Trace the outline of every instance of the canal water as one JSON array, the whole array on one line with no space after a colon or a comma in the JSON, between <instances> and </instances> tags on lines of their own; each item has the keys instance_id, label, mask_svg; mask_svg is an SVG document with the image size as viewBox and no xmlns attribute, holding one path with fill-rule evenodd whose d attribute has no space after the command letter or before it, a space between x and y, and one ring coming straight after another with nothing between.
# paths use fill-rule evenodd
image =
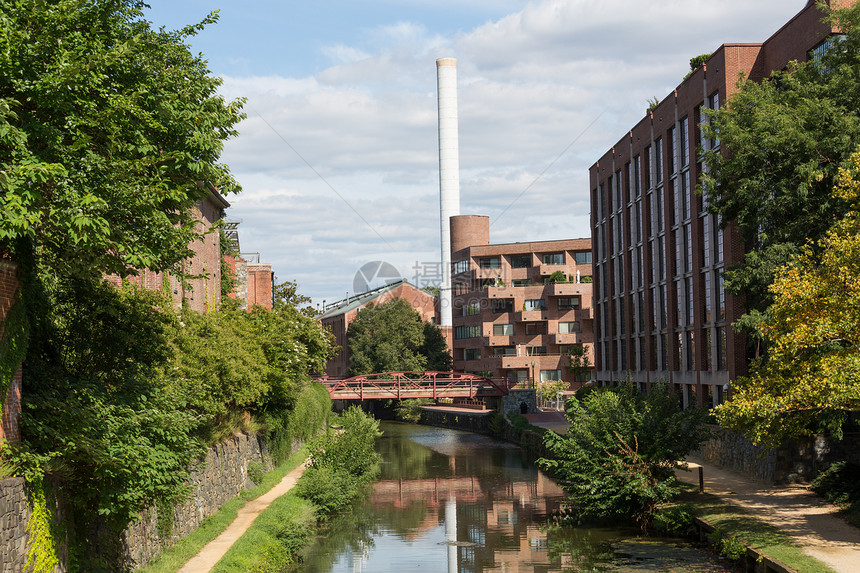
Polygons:
<instances>
[{"instance_id":1,"label":"canal water","mask_svg":"<svg viewBox=\"0 0 860 573\"><path fill-rule=\"evenodd\" d=\"M384 434L376 444L383 458L381 475L361 504L349 515L334 520L327 531L304 555L303 571L356 573L459 572L515 572L670 571L704 573L723 573L728 571L706 552L682 540L642 537L636 529L612 528L574 528L552 526L552 517L564 503L564 493L554 481L524 460L519 447L476 434L445 429L397 423L381 423Z\"/></svg>"}]
</instances>

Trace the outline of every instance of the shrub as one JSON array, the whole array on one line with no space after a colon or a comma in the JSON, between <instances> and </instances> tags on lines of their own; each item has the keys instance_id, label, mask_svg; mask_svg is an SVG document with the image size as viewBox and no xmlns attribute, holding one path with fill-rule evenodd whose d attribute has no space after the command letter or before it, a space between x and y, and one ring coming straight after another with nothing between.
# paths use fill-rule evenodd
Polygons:
<instances>
[{"instance_id":1,"label":"shrub","mask_svg":"<svg viewBox=\"0 0 860 573\"><path fill-rule=\"evenodd\" d=\"M681 410L677 396L664 385L659 385L646 395L640 395L629 382L618 388L602 388L592 391L581 401L575 398L568 401L567 418L571 425L566 436L547 431L545 441L549 454L538 462L558 477L573 501L573 515L576 520L625 521L632 519L644 528L649 525L657 508L679 491L673 470L689 451L696 448L708 435L703 423L706 412L696 409Z\"/></svg>"},{"instance_id":2,"label":"shrub","mask_svg":"<svg viewBox=\"0 0 860 573\"><path fill-rule=\"evenodd\" d=\"M855 525L860 525L860 464L841 461L833 464L826 470L817 476L810 484L812 490L821 497L845 510L847 519Z\"/></svg>"},{"instance_id":3,"label":"shrub","mask_svg":"<svg viewBox=\"0 0 860 573\"><path fill-rule=\"evenodd\" d=\"M670 534L686 535L692 527L695 514L694 506L688 502L683 504L673 505L662 507L659 511L654 514L652 526L655 530Z\"/></svg>"},{"instance_id":4,"label":"shrub","mask_svg":"<svg viewBox=\"0 0 860 573\"><path fill-rule=\"evenodd\" d=\"M421 406L431 403L432 399L423 398L417 399L403 400L399 401L395 407L395 415L398 420L410 423L416 423L420 420L421 414Z\"/></svg>"},{"instance_id":5,"label":"shrub","mask_svg":"<svg viewBox=\"0 0 860 573\"><path fill-rule=\"evenodd\" d=\"M248 465L247 470L249 479L256 485L259 485L262 481L265 471L264 465L258 461L251 461Z\"/></svg>"},{"instance_id":6,"label":"shrub","mask_svg":"<svg viewBox=\"0 0 860 573\"><path fill-rule=\"evenodd\" d=\"M745 544L737 538L725 533L721 528L716 528L712 533L708 534L708 538L715 548L722 556L734 561L739 560L745 556L747 548Z\"/></svg>"}]
</instances>

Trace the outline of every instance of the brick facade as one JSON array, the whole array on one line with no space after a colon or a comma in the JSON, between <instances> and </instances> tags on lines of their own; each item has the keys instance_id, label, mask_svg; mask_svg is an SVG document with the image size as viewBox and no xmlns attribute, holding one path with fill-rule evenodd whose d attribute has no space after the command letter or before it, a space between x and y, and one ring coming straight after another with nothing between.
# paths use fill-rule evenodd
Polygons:
<instances>
[{"instance_id":1,"label":"brick facade","mask_svg":"<svg viewBox=\"0 0 860 573\"><path fill-rule=\"evenodd\" d=\"M185 284L169 273L158 272L145 269L139 270L137 275L125 277L130 283L149 290L161 290L169 294L176 308L181 308L183 302L192 310L202 313L214 311L220 306L221 296L221 256L220 233L212 228L221 218L224 210L230 205L215 189L210 189L208 196L194 207L193 215L197 220L202 237L190 244L189 248L194 254L183 263L184 273L199 277L185 280ZM108 275L107 280L116 285L120 285L123 279L116 275Z\"/></svg>"},{"instance_id":2,"label":"brick facade","mask_svg":"<svg viewBox=\"0 0 860 573\"><path fill-rule=\"evenodd\" d=\"M21 397L22 373L20 365L10 381L4 380L0 382L0 388L4 387L7 382L9 385L2 412L2 424L0 424L0 443L21 441L19 422L21 411ZM8 259L0 258L0 334L9 311L14 303L19 286L17 275L17 265Z\"/></svg>"},{"instance_id":3,"label":"brick facade","mask_svg":"<svg viewBox=\"0 0 860 573\"><path fill-rule=\"evenodd\" d=\"M729 381L746 373L746 339L730 326L744 311L743 300L725 294L721 272L744 258L744 246L732 223L720 231L720 218L709 213L706 201L694 191L704 168L698 149L720 149L719 142L702 137L700 123L706 121L705 108L718 109L737 89L736 83L740 73L755 81L785 67L790 60L802 61L833 32L812 1L763 44L724 44L624 136L590 168L590 177L595 277L595 357L598 382L614 383L630 374L636 382L646 385L662 379L681 386L685 403L708 405L725 400L723 390Z\"/></svg>"},{"instance_id":4,"label":"brick facade","mask_svg":"<svg viewBox=\"0 0 860 573\"><path fill-rule=\"evenodd\" d=\"M368 293L360 294L330 305L320 318L322 325L330 329L336 340L336 345L340 347L339 354L327 362L325 372L327 376L342 377L347 376L350 364L350 359L347 347L347 333L349 325L359 310L371 303L378 305L398 298L406 301L418 312L424 322L439 323L439 298L402 280L374 290Z\"/></svg>"},{"instance_id":5,"label":"brick facade","mask_svg":"<svg viewBox=\"0 0 860 573\"><path fill-rule=\"evenodd\" d=\"M568 368L567 349L571 346L584 346L591 365L593 339L591 242L590 238L503 244L489 244L489 220L487 216L461 215L450 218L453 273L453 349L454 369L514 380L563 380L573 387L578 386ZM549 284L550 276L560 271L569 283Z\"/></svg>"}]
</instances>

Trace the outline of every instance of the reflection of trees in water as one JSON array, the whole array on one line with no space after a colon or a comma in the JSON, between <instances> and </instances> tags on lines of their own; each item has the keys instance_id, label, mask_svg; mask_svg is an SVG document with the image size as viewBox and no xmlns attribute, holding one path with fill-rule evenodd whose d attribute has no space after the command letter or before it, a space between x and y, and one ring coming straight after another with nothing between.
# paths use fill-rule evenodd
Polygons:
<instances>
[{"instance_id":1,"label":"reflection of trees in water","mask_svg":"<svg viewBox=\"0 0 860 573\"><path fill-rule=\"evenodd\" d=\"M366 496L360 496L346 514L335 517L327 523L314 540L312 547L312 555L307 555L307 551L302 556L303 562L292 566L286 570L295 573L311 570L316 571L322 571L331 570L334 565L341 557L350 553L361 555L375 546L374 537L380 533L380 521L361 509L366 501Z\"/></svg>"},{"instance_id":2,"label":"reflection of trees in water","mask_svg":"<svg viewBox=\"0 0 860 573\"><path fill-rule=\"evenodd\" d=\"M615 555L612 545L624 537L616 530L594 528L553 526L546 527L546 543L548 553L553 562L560 563L566 572L583 572L617 570L612 565ZM630 535L636 535L635 531L631 529Z\"/></svg>"}]
</instances>

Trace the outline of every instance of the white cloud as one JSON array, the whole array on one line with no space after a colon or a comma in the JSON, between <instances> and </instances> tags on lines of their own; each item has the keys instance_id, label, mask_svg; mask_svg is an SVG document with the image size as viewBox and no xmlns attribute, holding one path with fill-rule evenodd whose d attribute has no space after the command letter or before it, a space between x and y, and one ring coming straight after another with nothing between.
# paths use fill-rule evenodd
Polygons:
<instances>
[{"instance_id":1,"label":"white cloud","mask_svg":"<svg viewBox=\"0 0 860 573\"><path fill-rule=\"evenodd\" d=\"M319 49L335 64L310 77L294 78L267 76L225 78L223 92L230 97L246 95L248 119L240 125L241 136L227 145L224 156L246 191L232 200L231 215L244 219L239 231L243 249L261 252L263 260L272 262L279 278L298 280L302 291L318 299L342 298L361 262L385 259L406 270L417 261L439 256L435 58L454 55L458 58L462 212L490 215L493 243L589 236L588 167L644 116L648 98L665 96L686 74L689 58L730 41L761 42L804 6L804 1L786 7L784 0L740 1L547 0L528 4L505 17L453 36L443 37L419 22L384 23L367 31L361 45L334 44ZM473 0L472 5L489 5L489 0Z\"/></svg>"}]
</instances>

